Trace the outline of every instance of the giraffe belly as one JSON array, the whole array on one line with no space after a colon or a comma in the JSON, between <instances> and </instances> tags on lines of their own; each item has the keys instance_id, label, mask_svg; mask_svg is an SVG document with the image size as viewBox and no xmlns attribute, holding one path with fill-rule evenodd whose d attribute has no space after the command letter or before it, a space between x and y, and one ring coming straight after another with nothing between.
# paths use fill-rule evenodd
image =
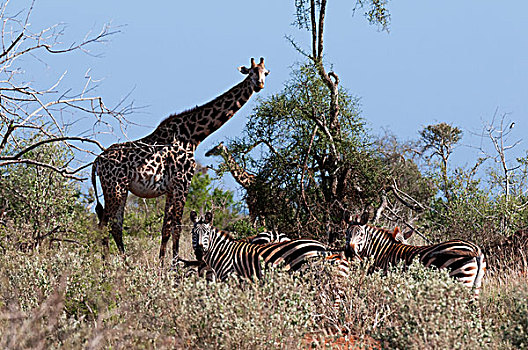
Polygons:
<instances>
[{"instance_id":1,"label":"giraffe belly","mask_svg":"<svg viewBox=\"0 0 528 350\"><path fill-rule=\"evenodd\" d=\"M167 188L165 182L162 177L153 176L149 178L132 181L129 186L129 190L135 195L142 198L151 198L158 197L166 193Z\"/></svg>"}]
</instances>

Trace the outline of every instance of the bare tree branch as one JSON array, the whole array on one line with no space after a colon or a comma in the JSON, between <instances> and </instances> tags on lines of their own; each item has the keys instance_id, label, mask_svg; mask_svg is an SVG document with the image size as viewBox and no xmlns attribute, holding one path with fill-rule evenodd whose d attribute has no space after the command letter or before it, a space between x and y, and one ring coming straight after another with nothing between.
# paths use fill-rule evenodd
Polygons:
<instances>
[{"instance_id":1,"label":"bare tree branch","mask_svg":"<svg viewBox=\"0 0 528 350\"><path fill-rule=\"evenodd\" d=\"M89 69L85 75L86 82L81 85L80 92L64 86L66 72L60 75L46 88L38 88L25 75L27 62L33 60L45 63L50 54L66 54L72 52L81 52L97 57L88 49L96 44L105 42L110 36L120 32L106 23L96 34L89 33L80 41L74 42L63 48L59 40L66 26L58 24L33 32L29 23L35 0L27 8L10 15L11 10L6 9L11 6L9 1L0 5L0 17L3 23L0 34L3 49L0 55L0 167L18 164L26 164L50 169L66 177L79 180L84 179L74 175L87 166L78 156L83 153L93 153L94 145L100 150L105 149L95 138L100 132L101 126L108 127L110 133L116 123L121 130L125 130L125 115L135 110L132 104L125 104L122 99L114 108L105 105L102 98L94 94L100 80L91 78ZM38 147L57 145L67 151L67 156L63 160L61 165L32 158L29 153ZM87 115L95 119L94 128L91 134L87 133L72 135L70 128Z\"/></svg>"}]
</instances>

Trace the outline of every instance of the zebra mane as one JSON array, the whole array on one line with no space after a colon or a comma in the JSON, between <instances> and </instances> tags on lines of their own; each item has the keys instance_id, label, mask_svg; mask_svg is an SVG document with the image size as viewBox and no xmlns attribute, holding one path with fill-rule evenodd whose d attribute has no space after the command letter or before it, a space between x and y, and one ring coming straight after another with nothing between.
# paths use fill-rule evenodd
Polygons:
<instances>
[{"instance_id":1,"label":"zebra mane","mask_svg":"<svg viewBox=\"0 0 528 350\"><path fill-rule=\"evenodd\" d=\"M212 226L211 225L211 230L214 230L217 234L218 235L224 236L227 239L231 241L232 241L236 240L231 232L224 230L217 229L216 227Z\"/></svg>"},{"instance_id":2,"label":"zebra mane","mask_svg":"<svg viewBox=\"0 0 528 350\"><path fill-rule=\"evenodd\" d=\"M403 243L395 239L394 235L393 237L393 232L395 232L395 230L391 230L386 228L377 227L369 224L365 225L379 232L383 233L386 238L391 242L393 243L397 243L401 244Z\"/></svg>"}]
</instances>

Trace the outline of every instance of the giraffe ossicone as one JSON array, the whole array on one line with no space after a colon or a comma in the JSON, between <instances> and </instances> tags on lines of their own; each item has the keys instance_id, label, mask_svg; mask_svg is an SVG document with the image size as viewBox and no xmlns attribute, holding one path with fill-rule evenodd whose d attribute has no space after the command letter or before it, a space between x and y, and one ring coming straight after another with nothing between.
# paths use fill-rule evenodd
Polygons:
<instances>
[{"instance_id":1,"label":"giraffe ossicone","mask_svg":"<svg viewBox=\"0 0 528 350\"><path fill-rule=\"evenodd\" d=\"M269 72L265 67L263 57L257 64L252 57L250 67L238 67L241 73L247 75L244 80L213 100L201 106L170 116L161 122L152 133L138 140L113 144L96 158L92 167L92 181L97 202L96 209L100 229L109 224L111 234L120 252L124 254L124 246L122 237L123 217L128 191L142 198L153 198L166 194L166 201L159 258L163 260L168 240L172 236L173 259L178 260L179 243L182 215L191 180L194 174L196 165L194 153L199 143L229 120L249 99L254 92L258 92L264 87L265 79ZM105 203L103 208L97 194L96 180L97 175L99 177ZM104 236L103 243L106 249L108 248L108 237Z\"/></svg>"}]
</instances>

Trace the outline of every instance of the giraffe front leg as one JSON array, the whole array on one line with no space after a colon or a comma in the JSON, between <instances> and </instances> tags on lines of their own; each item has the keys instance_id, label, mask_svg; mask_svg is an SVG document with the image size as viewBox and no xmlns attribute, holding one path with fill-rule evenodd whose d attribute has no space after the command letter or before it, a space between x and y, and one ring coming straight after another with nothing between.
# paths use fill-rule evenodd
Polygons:
<instances>
[{"instance_id":1,"label":"giraffe front leg","mask_svg":"<svg viewBox=\"0 0 528 350\"><path fill-rule=\"evenodd\" d=\"M179 192L168 194L167 197L164 218L160 251L160 260L162 264L165 255L166 247L168 241L171 235L172 236L173 246L172 244L173 256L173 262L178 261L179 251L179 240L182 228L181 224L187 191Z\"/></svg>"}]
</instances>

